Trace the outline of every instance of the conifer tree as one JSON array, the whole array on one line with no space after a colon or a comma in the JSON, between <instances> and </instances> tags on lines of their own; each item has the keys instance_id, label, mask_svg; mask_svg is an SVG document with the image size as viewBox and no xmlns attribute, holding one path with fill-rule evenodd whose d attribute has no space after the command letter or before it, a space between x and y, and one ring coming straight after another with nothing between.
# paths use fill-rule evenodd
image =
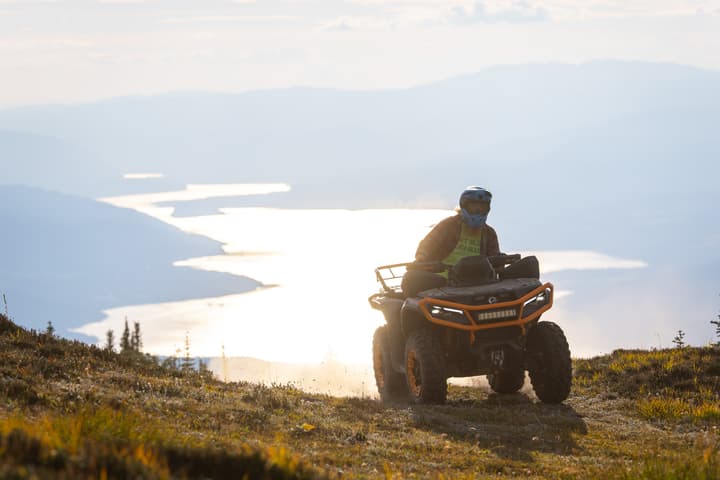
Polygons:
<instances>
[{"instance_id":1,"label":"conifer tree","mask_svg":"<svg viewBox=\"0 0 720 480\"><path fill-rule=\"evenodd\" d=\"M104 349L110 351L114 351L115 348L114 343L115 339L114 338L114 333L112 329L109 329L106 333L106 343Z\"/></svg>"},{"instance_id":2,"label":"conifer tree","mask_svg":"<svg viewBox=\"0 0 720 480\"><path fill-rule=\"evenodd\" d=\"M190 358L190 351L189 332L186 332L185 341L185 355L181 363L181 368L184 372L188 372L193 369L194 365L194 361Z\"/></svg>"},{"instance_id":3,"label":"conifer tree","mask_svg":"<svg viewBox=\"0 0 720 480\"><path fill-rule=\"evenodd\" d=\"M134 322L134 327L131 340L131 349L137 352L141 352L142 342L139 322Z\"/></svg>"},{"instance_id":4,"label":"conifer tree","mask_svg":"<svg viewBox=\"0 0 720 480\"><path fill-rule=\"evenodd\" d=\"M5 312L5 316L7 320L11 320L11 318L9 314L8 305L8 303L5 295L3 292L3 300Z\"/></svg>"},{"instance_id":5,"label":"conifer tree","mask_svg":"<svg viewBox=\"0 0 720 480\"><path fill-rule=\"evenodd\" d=\"M136 351L135 336L135 332L133 331L130 335L129 347L131 351Z\"/></svg>"},{"instance_id":6,"label":"conifer tree","mask_svg":"<svg viewBox=\"0 0 720 480\"><path fill-rule=\"evenodd\" d=\"M55 329L51 321L48 321L45 333L46 333L46 335L51 337L54 336L55 333Z\"/></svg>"},{"instance_id":7,"label":"conifer tree","mask_svg":"<svg viewBox=\"0 0 720 480\"><path fill-rule=\"evenodd\" d=\"M122 354L131 350L130 336L129 325L128 327L127 317L125 317L125 323L123 333L120 342L120 348Z\"/></svg>"},{"instance_id":8,"label":"conifer tree","mask_svg":"<svg viewBox=\"0 0 720 480\"><path fill-rule=\"evenodd\" d=\"M720 347L720 314L718 314L718 320L711 320L710 323L715 326L715 334L717 338L716 342L712 343L713 346Z\"/></svg>"},{"instance_id":9,"label":"conifer tree","mask_svg":"<svg viewBox=\"0 0 720 480\"><path fill-rule=\"evenodd\" d=\"M224 344L222 344L222 368L223 380L226 384L228 380L228 366L226 357Z\"/></svg>"},{"instance_id":10,"label":"conifer tree","mask_svg":"<svg viewBox=\"0 0 720 480\"><path fill-rule=\"evenodd\" d=\"M685 333L684 331L678 329L678 333L672 341L676 348L684 348L686 345L684 341Z\"/></svg>"},{"instance_id":11,"label":"conifer tree","mask_svg":"<svg viewBox=\"0 0 720 480\"><path fill-rule=\"evenodd\" d=\"M212 378L212 373L208 367L207 362L199 358L198 363L198 371L201 375L202 376L208 378Z\"/></svg>"}]
</instances>

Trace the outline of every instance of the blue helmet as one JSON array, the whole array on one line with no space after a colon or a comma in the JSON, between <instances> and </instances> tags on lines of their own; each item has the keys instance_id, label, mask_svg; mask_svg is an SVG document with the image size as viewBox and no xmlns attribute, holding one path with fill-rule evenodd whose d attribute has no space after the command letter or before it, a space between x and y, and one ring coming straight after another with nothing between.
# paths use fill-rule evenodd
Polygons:
<instances>
[{"instance_id":1,"label":"blue helmet","mask_svg":"<svg viewBox=\"0 0 720 480\"><path fill-rule=\"evenodd\" d=\"M479 228L485 225L489 213L492 194L483 188L475 186L468 186L462 193L459 200L460 214L464 222L471 228ZM487 204L487 208L482 212L474 211L475 209L468 210L467 208L471 202L476 203L482 202Z\"/></svg>"}]
</instances>

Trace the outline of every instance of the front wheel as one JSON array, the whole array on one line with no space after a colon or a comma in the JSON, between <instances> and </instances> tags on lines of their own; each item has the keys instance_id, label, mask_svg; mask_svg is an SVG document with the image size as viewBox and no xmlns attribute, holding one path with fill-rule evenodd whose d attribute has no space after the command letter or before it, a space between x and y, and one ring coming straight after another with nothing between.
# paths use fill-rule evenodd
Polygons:
<instances>
[{"instance_id":1,"label":"front wheel","mask_svg":"<svg viewBox=\"0 0 720 480\"><path fill-rule=\"evenodd\" d=\"M407 394L406 382L403 375L393 370L391 362L390 349L389 327L386 325L377 328L373 337L373 366L376 383L381 399L384 402L400 400L405 398Z\"/></svg>"},{"instance_id":2,"label":"front wheel","mask_svg":"<svg viewBox=\"0 0 720 480\"><path fill-rule=\"evenodd\" d=\"M412 333L406 341L405 356L405 362L407 385L409 393L416 403L437 404L445 403L447 395L447 379L445 375L444 361L439 343L430 330L420 329Z\"/></svg>"},{"instance_id":3,"label":"front wheel","mask_svg":"<svg viewBox=\"0 0 720 480\"><path fill-rule=\"evenodd\" d=\"M529 376L537 397L544 403L559 403L563 401L569 396L572 379L572 367L569 347L565 336L561 328L553 322L540 322L528 332L526 348Z\"/></svg>"}]
</instances>

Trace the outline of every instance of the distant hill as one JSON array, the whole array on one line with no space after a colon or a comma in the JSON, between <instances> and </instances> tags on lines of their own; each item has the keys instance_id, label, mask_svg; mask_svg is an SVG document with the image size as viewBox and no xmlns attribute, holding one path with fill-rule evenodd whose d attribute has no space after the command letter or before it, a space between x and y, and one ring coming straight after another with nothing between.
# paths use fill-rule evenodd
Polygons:
<instances>
[{"instance_id":1,"label":"distant hill","mask_svg":"<svg viewBox=\"0 0 720 480\"><path fill-rule=\"evenodd\" d=\"M214 273L173 266L173 262L193 257L222 253L219 243L202 237L186 234L173 227L136 212L77 197L24 187L0 186L0 252L5 252L0 267L0 292L7 296L10 314L29 327L44 328L48 320L52 320L59 333L72 336L67 329L102 319L101 311L112 307L206 297L250 290L260 285L253 280L226 274Z\"/></svg>"},{"instance_id":2,"label":"distant hill","mask_svg":"<svg viewBox=\"0 0 720 480\"><path fill-rule=\"evenodd\" d=\"M544 201L573 194L604 194L607 180L623 198L654 183L678 178L709 187L709 176L719 174L714 157L720 146L714 127L720 120L720 72L669 64L630 62L597 62L580 65L547 64L494 67L478 73L415 88L361 92L305 88L259 91L236 94L183 94L120 98L88 104L26 107L0 111L0 128L56 137L92 153L94 160L113 169L160 172L176 183L257 182L287 182L294 186L284 205L392 206L413 202L445 207L453 205L458 189L471 182L492 186L506 199L542 195ZM689 161L693 169L679 168Z\"/></svg>"},{"instance_id":3,"label":"distant hill","mask_svg":"<svg viewBox=\"0 0 720 480\"><path fill-rule=\"evenodd\" d=\"M63 192L93 198L116 194L146 191L148 187L160 190L178 188L180 184L166 178L134 182L123 179L123 174L129 173L119 165L114 165L102 160L102 156L94 152L89 145L61 139L49 134L40 134L0 130L0 166L2 170L0 184L11 185L22 185Z\"/></svg>"},{"instance_id":4,"label":"distant hill","mask_svg":"<svg viewBox=\"0 0 720 480\"><path fill-rule=\"evenodd\" d=\"M1 184L15 184L54 190L60 190L85 195L99 195L108 190L113 183L120 183L121 177L116 167L99 162L90 151L64 140L47 135L6 131L0 131L0 163L2 167Z\"/></svg>"},{"instance_id":5,"label":"distant hill","mask_svg":"<svg viewBox=\"0 0 720 480\"><path fill-rule=\"evenodd\" d=\"M608 228L642 230L644 224L709 217L720 198L716 179L720 177L720 134L720 72L670 64L634 62L595 62L581 65L545 64L494 67L469 75L414 88L362 92L304 88L247 92L240 94L182 94L120 98L88 104L23 107L0 111L0 129L25 132L63 144L43 147L44 162L56 165L69 162L61 146L68 144L85 152L84 164L91 164L81 186L40 165L22 170L22 159L38 156L26 147L11 165L3 153L14 140L0 137L0 167L14 173L0 182L50 186L56 190L87 195L88 185L105 184L103 196L130 191L170 189L187 183L288 182L293 188L288 194L225 201L225 206L255 204L285 207L453 207L459 190L467 184L484 184L497 195L492 217L508 238L518 238L527 231L538 232L536 240L557 248L560 243L583 247L603 237ZM100 183L101 177L131 172L162 172L166 178L158 181ZM628 244L625 237L606 236L616 254ZM208 210L180 204L180 215ZM698 235L708 235L708 222L700 221ZM530 214L529 205L542 205L543 214ZM223 207L217 199L205 203ZM577 229L578 218L588 219ZM679 226L666 229L672 236Z\"/></svg>"}]
</instances>

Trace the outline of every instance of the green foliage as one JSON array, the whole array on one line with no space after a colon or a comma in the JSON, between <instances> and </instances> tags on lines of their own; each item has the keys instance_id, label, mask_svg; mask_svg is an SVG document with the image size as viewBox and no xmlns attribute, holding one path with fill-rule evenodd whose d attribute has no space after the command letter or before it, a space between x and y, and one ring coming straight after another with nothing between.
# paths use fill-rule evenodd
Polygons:
<instances>
[{"instance_id":1,"label":"green foliage","mask_svg":"<svg viewBox=\"0 0 720 480\"><path fill-rule=\"evenodd\" d=\"M684 348L686 345L684 340L685 334L682 330L678 330L678 331L675 337L674 337L672 341L676 348Z\"/></svg>"},{"instance_id":2,"label":"green foliage","mask_svg":"<svg viewBox=\"0 0 720 480\"><path fill-rule=\"evenodd\" d=\"M133 322L133 331L131 339L130 344L131 349L136 352L142 352L142 341L140 329L140 322Z\"/></svg>"},{"instance_id":3,"label":"green foliage","mask_svg":"<svg viewBox=\"0 0 720 480\"><path fill-rule=\"evenodd\" d=\"M140 355L142 352L142 339L139 322L133 322L133 330L131 334L129 326L126 316L123 333L120 342L120 353L131 356L136 355ZM111 344L110 342L111 338L109 336L107 339L106 347ZM111 331L107 333L110 335Z\"/></svg>"},{"instance_id":4,"label":"green foliage","mask_svg":"<svg viewBox=\"0 0 720 480\"><path fill-rule=\"evenodd\" d=\"M265 450L242 445L230 451L214 447L199 448L173 441L173 436L165 434L155 425L146 425L147 419L138 416L102 409L95 411L83 411L68 417L45 417L36 422L30 422L20 419L0 420L0 477L33 478L171 478L218 478L312 479L326 476L285 451ZM28 464L34 466L31 471L26 470Z\"/></svg>"},{"instance_id":5,"label":"green foliage","mask_svg":"<svg viewBox=\"0 0 720 480\"><path fill-rule=\"evenodd\" d=\"M190 347L189 332L186 332L185 339L184 357L182 359L180 363L180 369L184 372L189 372L193 370L195 366L195 361L190 355Z\"/></svg>"},{"instance_id":6,"label":"green foliage","mask_svg":"<svg viewBox=\"0 0 720 480\"><path fill-rule=\"evenodd\" d=\"M575 361L574 380L576 384L594 385L604 389L609 388L624 397L636 398L648 395L670 394L675 395L685 392L692 395L708 391L720 391L720 352L712 348L704 347L647 351L637 350L615 350L612 354L590 359L579 359Z\"/></svg>"},{"instance_id":7,"label":"green foliage","mask_svg":"<svg viewBox=\"0 0 720 480\"><path fill-rule=\"evenodd\" d=\"M640 465L627 468L617 468L604 474L611 478L621 478L627 480L712 480L720 478L720 451L717 444L706 446L700 444L689 448L698 453L689 457L685 456L675 455L668 458L659 458L653 455L647 455L642 461Z\"/></svg>"},{"instance_id":8,"label":"green foliage","mask_svg":"<svg viewBox=\"0 0 720 480\"><path fill-rule=\"evenodd\" d=\"M109 351L113 351L115 350L114 339L114 331L110 328L106 333L106 339L105 350Z\"/></svg>"},{"instance_id":9,"label":"green foliage","mask_svg":"<svg viewBox=\"0 0 720 480\"><path fill-rule=\"evenodd\" d=\"M10 317L8 307L8 303L5 294L3 294L3 301L5 314L4 315L6 319L10 319Z\"/></svg>"},{"instance_id":10,"label":"green foliage","mask_svg":"<svg viewBox=\"0 0 720 480\"><path fill-rule=\"evenodd\" d=\"M676 420L680 419L686 416L690 415L691 406L686 402L680 399L674 398L656 398L643 399L638 402L638 410L643 416L649 419Z\"/></svg>"},{"instance_id":11,"label":"green foliage","mask_svg":"<svg viewBox=\"0 0 720 480\"><path fill-rule=\"evenodd\" d=\"M168 370L171 370L178 371L178 361L177 357L173 356L169 356L164 358L160 365L164 368Z\"/></svg>"},{"instance_id":12,"label":"green foliage","mask_svg":"<svg viewBox=\"0 0 720 480\"><path fill-rule=\"evenodd\" d=\"M16 335L20 333L23 329L19 327L13 322L9 318L7 315L0 314L0 335L6 334L9 335Z\"/></svg>"},{"instance_id":13,"label":"green foliage","mask_svg":"<svg viewBox=\"0 0 720 480\"><path fill-rule=\"evenodd\" d=\"M125 353L132 350L131 345L130 336L130 332L127 320L127 316L125 319L124 329L121 337L120 344L120 349L121 353Z\"/></svg>"},{"instance_id":14,"label":"green foliage","mask_svg":"<svg viewBox=\"0 0 720 480\"><path fill-rule=\"evenodd\" d=\"M650 351L617 350L608 356L576 361L575 378L576 383L612 390L621 396L635 400L636 410L643 418L655 421L695 423L714 423L720 416L720 399L717 394L720 389L720 351L713 348L687 348Z\"/></svg>"},{"instance_id":15,"label":"green foliage","mask_svg":"<svg viewBox=\"0 0 720 480\"><path fill-rule=\"evenodd\" d=\"M47 325L45 332L46 335L51 337L55 335L55 329L50 320L49 322L48 320Z\"/></svg>"}]
</instances>

